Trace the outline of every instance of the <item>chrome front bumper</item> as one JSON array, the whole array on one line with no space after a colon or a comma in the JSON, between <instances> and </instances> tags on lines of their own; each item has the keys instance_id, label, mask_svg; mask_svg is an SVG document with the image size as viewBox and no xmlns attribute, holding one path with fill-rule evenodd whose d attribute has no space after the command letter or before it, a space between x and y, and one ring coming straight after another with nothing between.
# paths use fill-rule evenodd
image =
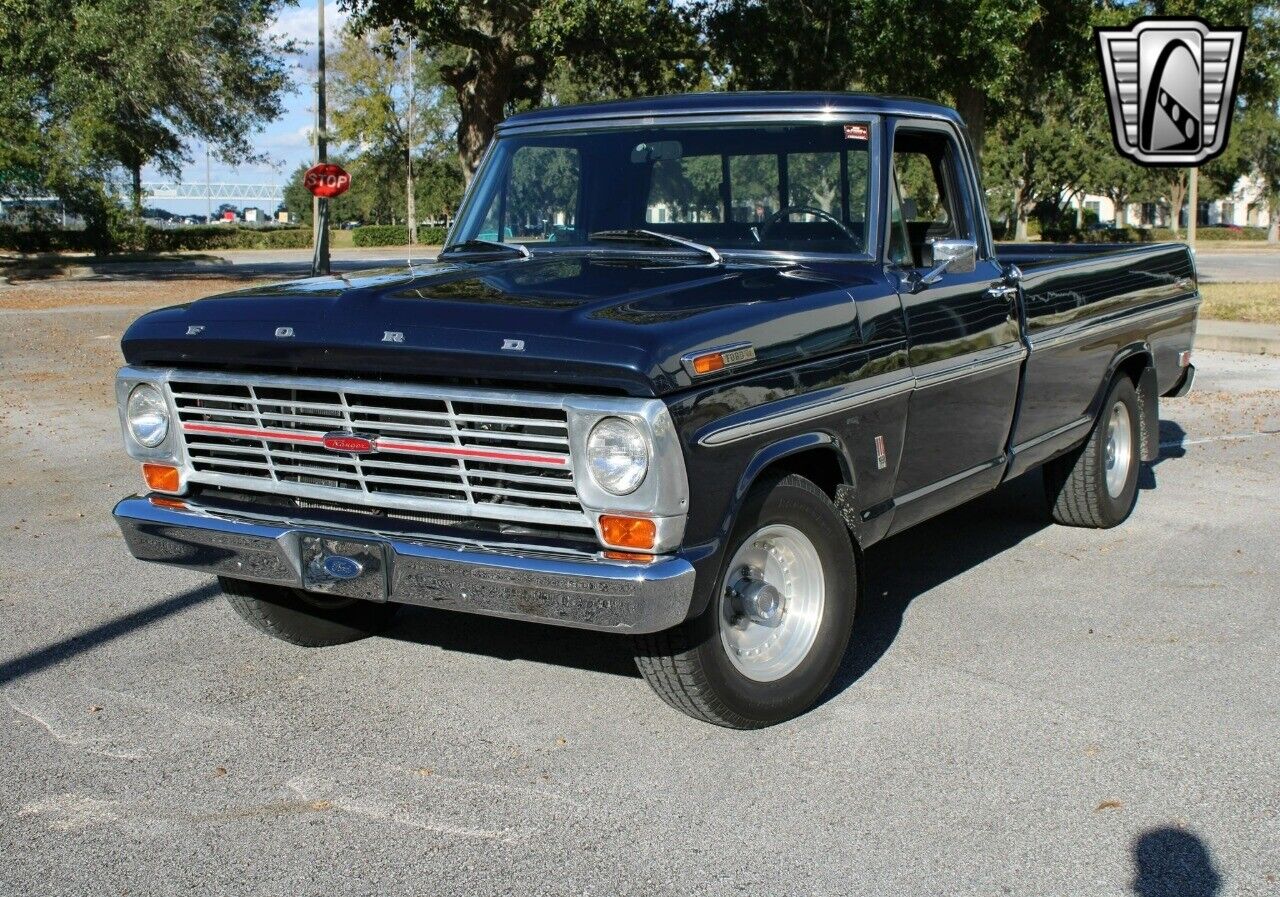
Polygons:
<instances>
[{"instance_id":1,"label":"chrome front bumper","mask_svg":"<svg viewBox=\"0 0 1280 897\"><path fill-rule=\"evenodd\" d=\"M681 557L666 557L647 564L601 560L594 557L511 550L473 543L436 542L372 532L308 525L263 516L243 517L189 503L180 508L159 505L139 495L121 500L113 513L135 558L226 576L378 601L388 601L598 630L631 633L657 632L683 622L689 610L695 579L693 564Z\"/></svg>"}]
</instances>

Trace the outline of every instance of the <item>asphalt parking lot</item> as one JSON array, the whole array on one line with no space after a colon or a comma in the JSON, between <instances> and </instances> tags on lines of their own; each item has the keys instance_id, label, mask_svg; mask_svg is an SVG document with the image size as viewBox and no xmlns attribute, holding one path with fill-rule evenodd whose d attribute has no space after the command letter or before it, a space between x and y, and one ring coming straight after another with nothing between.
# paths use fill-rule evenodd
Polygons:
<instances>
[{"instance_id":1,"label":"asphalt parking lot","mask_svg":"<svg viewBox=\"0 0 1280 897\"><path fill-rule=\"evenodd\" d=\"M112 502L141 485L121 447L111 389L119 335L138 308L0 312L0 710L0 894L714 894L1181 895L1280 894L1280 509L1280 359L1199 352L1197 391L1162 404L1162 458L1146 470L1135 516L1111 532L1046 525L1034 475L873 549L868 589L840 679L820 706L799 720L761 732L732 732L693 722L658 701L633 671L619 638L406 608L389 635L338 648L308 651L270 640L239 622L206 578L130 559L110 517Z\"/></svg>"}]
</instances>

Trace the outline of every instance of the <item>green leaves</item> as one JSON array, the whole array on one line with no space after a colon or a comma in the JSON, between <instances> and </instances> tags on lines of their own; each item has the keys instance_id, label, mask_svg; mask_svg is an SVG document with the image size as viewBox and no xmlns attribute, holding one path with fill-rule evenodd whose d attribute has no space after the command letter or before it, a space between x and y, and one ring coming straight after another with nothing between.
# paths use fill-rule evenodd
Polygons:
<instances>
[{"instance_id":1,"label":"green leaves","mask_svg":"<svg viewBox=\"0 0 1280 897\"><path fill-rule=\"evenodd\" d=\"M253 132L282 112L282 95L289 88L288 63L293 44L269 34L280 0L147 0L6 0L0 23L0 120L17 123L0 146L0 168L16 163L39 171L42 184L87 217L90 228L102 227L102 242L109 246L115 201L102 185L122 169L135 175L151 163L174 175L190 157L188 142L196 139L211 146L219 157L233 163L259 158L252 145Z\"/></svg>"}]
</instances>

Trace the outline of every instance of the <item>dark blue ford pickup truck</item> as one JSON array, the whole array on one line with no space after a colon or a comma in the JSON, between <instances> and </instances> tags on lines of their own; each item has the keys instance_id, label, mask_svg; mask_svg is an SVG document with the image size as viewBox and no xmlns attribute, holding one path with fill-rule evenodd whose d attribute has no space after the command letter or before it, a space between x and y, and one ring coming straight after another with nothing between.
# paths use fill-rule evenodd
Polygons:
<instances>
[{"instance_id":1,"label":"dark blue ford pickup truck","mask_svg":"<svg viewBox=\"0 0 1280 897\"><path fill-rule=\"evenodd\" d=\"M1199 296L1192 255L1185 246L994 245L966 129L954 111L931 103L863 95L778 93L681 96L534 111L502 124L437 261L247 289L145 314L125 333L117 393L127 451L143 464L148 491L120 502L114 514L135 557L216 574L233 608L258 629L302 646L331 645L379 632L401 603L623 633L641 671L663 700L694 717L732 727L766 726L805 711L829 684L848 645L866 547L1042 465L1051 516L1069 526L1114 527L1134 508L1140 462L1157 456L1158 397L1186 393Z\"/></svg>"}]
</instances>

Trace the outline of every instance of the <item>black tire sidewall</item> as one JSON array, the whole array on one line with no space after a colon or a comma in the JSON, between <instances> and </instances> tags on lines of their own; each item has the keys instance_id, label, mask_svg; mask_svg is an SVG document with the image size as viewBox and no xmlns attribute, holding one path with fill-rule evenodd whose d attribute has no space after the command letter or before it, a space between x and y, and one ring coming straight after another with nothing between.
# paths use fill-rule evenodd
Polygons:
<instances>
[{"instance_id":1,"label":"black tire sidewall","mask_svg":"<svg viewBox=\"0 0 1280 897\"><path fill-rule=\"evenodd\" d=\"M715 590L707 608L698 620L698 656L710 686L732 713L760 726L795 717L814 703L831 682L843 658L853 624L857 590L855 559L849 533L831 503L817 488L792 475L756 487L744 505L730 539ZM794 526L813 542L822 563L825 592L822 623L807 656L795 670L783 678L769 682L752 681L734 666L721 642L720 596L726 586L727 565L743 542L762 527L774 524Z\"/></svg>"},{"instance_id":2,"label":"black tire sidewall","mask_svg":"<svg viewBox=\"0 0 1280 897\"><path fill-rule=\"evenodd\" d=\"M256 628L284 641L301 646L319 647L347 643L373 635L384 629L398 610L398 606L354 599L329 601L329 596L312 597L299 589L220 577L219 582L232 608Z\"/></svg>"},{"instance_id":3,"label":"black tire sidewall","mask_svg":"<svg viewBox=\"0 0 1280 897\"><path fill-rule=\"evenodd\" d=\"M1098 420L1096 436L1089 450L1095 453L1094 459L1099 506L1107 526L1117 525L1125 520L1132 511L1136 503L1141 462L1141 440L1138 395L1131 381L1126 377L1120 377L1108 392ZM1112 497L1106 486L1106 450L1108 425L1112 408L1118 402L1122 402L1130 418L1131 443L1130 464L1124 487L1119 496Z\"/></svg>"}]
</instances>

